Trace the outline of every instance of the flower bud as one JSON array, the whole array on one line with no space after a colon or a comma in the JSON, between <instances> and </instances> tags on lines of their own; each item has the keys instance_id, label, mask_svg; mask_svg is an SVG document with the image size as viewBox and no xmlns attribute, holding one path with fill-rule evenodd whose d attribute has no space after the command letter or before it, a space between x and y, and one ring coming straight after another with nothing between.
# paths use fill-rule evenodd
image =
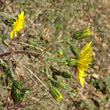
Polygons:
<instances>
[{"instance_id":1,"label":"flower bud","mask_svg":"<svg viewBox=\"0 0 110 110\"><path fill-rule=\"evenodd\" d=\"M73 59L71 58L66 60L68 66L72 66L70 67L77 65L77 59Z\"/></svg>"},{"instance_id":2,"label":"flower bud","mask_svg":"<svg viewBox=\"0 0 110 110\"><path fill-rule=\"evenodd\" d=\"M13 86L12 85L11 92L11 96L13 100L14 104L15 104L19 103L21 99L20 94L20 90L16 88Z\"/></svg>"},{"instance_id":3,"label":"flower bud","mask_svg":"<svg viewBox=\"0 0 110 110\"><path fill-rule=\"evenodd\" d=\"M52 70L53 74L57 75L61 75L61 72L55 68L54 67L50 66L51 70Z\"/></svg>"},{"instance_id":4,"label":"flower bud","mask_svg":"<svg viewBox=\"0 0 110 110\"><path fill-rule=\"evenodd\" d=\"M58 88L66 88L65 82L64 84L62 81L57 81L59 82L54 82L54 86Z\"/></svg>"},{"instance_id":5,"label":"flower bud","mask_svg":"<svg viewBox=\"0 0 110 110\"><path fill-rule=\"evenodd\" d=\"M56 101L60 101L63 97L59 90L55 87L50 87L50 92L52 96Z\"/></svg>"},{"instance_id":6,"label":"flower bud","mask_svg":"<svg viewBox=\"0 0 110 110\"><path fill-rule=\"evenodd\" d=\"M64 72L66 71L62 72L62 76L65 78L71 78L71 76L70 72Z\"/></svg>"},{"instance_id":7,"label":"flower bud","mask_svg":"<svg viewBox=\"0 0 110 110\"><path fill-rule=\"evenodd\" d=\"M58 54L63 55L63 52L61 51L58 52L60 53Z\"/></svg>"},{"instance_id":8,"label":"flower bud","mask_svg":"<svg viewBox=\"0 0 110 110\"><path fill-rule=\"evenodd\" d=\"M57 88L66 88L66 86L64 82L55 80L51 78L49 78L51 81L52 85L56 87Z\"/></svg>"},{"instance_id":9,"label":"flower bud","mask_svg":"<svg viewBox=\"0 0 110 110\"><path fill-rule=\"evenodd\" d=\"M90 30L88 28L81 30L76 32L75 34L74 32L73 38L77 40L90 36Z\"/></svg>"},{"instance_id":10,"label":"flower bud","mask_svg":"<svg viewBox=\"0 0 110 110\"><path fill-rule=\"evenodd\" d=\"M52 74L52 78L55 80L57 80L57 76L54 74Z\"/></svg>"},{"instance_id":11,"label":"flower bud","mask_svg":"<svg viewBox=\"0 0 110 110\"><path fill-rule=\"evenodd\" d=\"M22 86L21 82L16 80L15 81L14 79L13 84L12 86L16 88L16 89L20 89Z\"/></svg>"}]
</instances>

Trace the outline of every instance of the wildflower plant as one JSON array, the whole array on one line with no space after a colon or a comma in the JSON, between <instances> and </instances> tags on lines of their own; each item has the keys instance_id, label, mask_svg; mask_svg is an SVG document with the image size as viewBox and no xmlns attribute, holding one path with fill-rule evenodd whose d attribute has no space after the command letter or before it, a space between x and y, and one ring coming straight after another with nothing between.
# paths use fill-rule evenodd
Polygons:
<instances>
[{"instance_id":1,"label":"wildflower plant","mask_svg":"<svg viewBox=\"0 0 110 110\"><path fill-rule=\"evenodd\" d=\"M63 70L55 68L52 63L50 64L46 64L45 60L53 60L57 62L64 63L62 64L68 66L72 68L74 67L76 68L76 72L77 82L81 84L83 86L85 81L84 79L87 75L88 70L89 72L89 66L91 63L93 59L92 58L93 52L91 47L91 43L93 42L88 43L83 47L81 51L80 50L77 46L73 41L74 40L68 41L66 41L65 38L59 43L65 43L71 46L71 50L74 55L74 57L73 58L69 58L67 55L66 58L62 59L55 59L51 57L51 58L45 55L45 54L48 50L48 49L52 47L52 45L46 48L46 49L43 53L39 53L24 51L16 51L12 53L22 53L32 55L36 57L42 61L46 66L45 67L48 87L49 88L45 87L47 90L56 101L61 101L59 100L63 99L63 95L61 90L63 90L67 89L67 84L70 81L70 79L73 79L71 72L65 69ZM24 101L26 93L30 93L30 89L22 88L22 84L18 81L13 78L14 80L12 81L11 94L14 104L17 104L21 102L19 101ZM13 20L13 28L10 34L10 38L13 38L13 36L17 37L17 32L20 32L23 27L25 20L24 11L21 11L21 12L18 16L14 22ZM88 29L85 29L78 31L71 37L77 40L82 39L89 36L90 34L90 30ZM63 56L63 51L62 51L59 49L60 58L64 57ZM11 52L10 52L8 53L7 53L4 55L11 54ZM56 42L55 45L57 44ZM40 82L42 82L41 80ZM68 81L67 83L66 82L67 81ZM74 90L73 92L75 92ZM44 84L43 85L44 87Z\"/></svg>"}]
</instances>

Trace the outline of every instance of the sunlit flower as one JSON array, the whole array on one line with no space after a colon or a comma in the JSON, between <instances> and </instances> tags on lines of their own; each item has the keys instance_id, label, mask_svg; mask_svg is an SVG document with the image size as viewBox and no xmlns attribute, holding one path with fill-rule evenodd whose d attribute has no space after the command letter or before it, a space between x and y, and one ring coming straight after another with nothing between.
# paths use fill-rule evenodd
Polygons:
<instances>
[{"instance_id":1,"label":"sunlit flower","mask_svg":"<svg viewBox=\"0 0 110 110\"><path fill-rule=\"evenodd\" d=\"M24 15L24 11L22 11L21 14L18 14L18 18L16 20L13 24L13 29L10 34L11 39L15 34L15 37L17 37L17 33L16 32L20 31L23 27L25 16Z\"/></svg>"},{"instance_id":2,"label":"sunlit flower","mask_svg":"<svg viewBox=\"0 0 110 110\"><path fill-rule=\"evenodd\" d=\"M80 80L81 85L84 85L84 77L88 75L87 74L83 72L88 71L89 65L90 64L91 64L92 59L91 55L92 57L93 53L91 46L90 48L90 45L92 42L88 43L83 47L83 48L80 53L80 56L77 63L77 81L79 82Z\"/></svg>"},{"instance_id":3,"label":"sunlit flower","mask_svg":"<svg viewBox=\"0 0 110 110\"><path fill-rule=\"evenodd\" d=\"M76 91L76 89L73 89L73 93L77 92Z\"/></svg>"},{"instance_id":4,"label":"sunlit flower","mask_svg":"<svg viewBox=\"0 0 110 110\"><path fill-rule=\"evenodd\" d=\"M58 53L61 55L63 55L63 52L61 51Z\"/></svg>"}]
</instances>

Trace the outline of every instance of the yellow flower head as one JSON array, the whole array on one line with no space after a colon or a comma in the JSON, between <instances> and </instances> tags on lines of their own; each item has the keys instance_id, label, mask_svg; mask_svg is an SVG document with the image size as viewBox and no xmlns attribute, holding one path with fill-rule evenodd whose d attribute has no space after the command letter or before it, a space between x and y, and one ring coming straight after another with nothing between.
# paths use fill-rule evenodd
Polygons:
<instances>
[{"instance_id":1,"label":"yellow flower head","mask_svg":"<svg viewBox=\"0 0 110 110\"><path fill-rule=\"evenodd\" d=\"M76 91L76 89L73 89L73 93L77 92Z\"/></svg>"},{"instance_id":2,"label":"yellow flower head","mask_svg":"<svg viewBox=\"0 0 110 110\"><path fill-rule=\"evenodd\" d=\"M84 72L84 71L88 71L89 65L90 63L91 65L92 57L91 57L93 53L92 51L92 47L91 49L90 45L92 42L88 43L87 43L83 48L80 53L80 56L78 60L77 67L77 77L78 83L80 80L81 85L84 85L84 81L83 77L87 76Z\"/></svg>"},{"instance_id":3,"label":"yellow flower head","mask_svg":"<svg viewBox=\"0 0 110 110\"><path fill-rule=\"evenodd\" d=\"M11 39L12 38L14 34L15 36L16 37L17 37L17 33L16 32L20 31L23 27L25 16L24 15L24 11L22 11L21 14L18 14L18 18L16 20L13 24L13 29L10 34Z\"/></svg>"},{"instance_id":4,"label":"yellow flower head","mask_svg":"<svg viewBox=\"0 0 110 110\"><path fill-rule=\"evenodd\" d=\"M61 51L58 53L61 55L63 55L63 52Z\"/></svg>"}]
</instances>

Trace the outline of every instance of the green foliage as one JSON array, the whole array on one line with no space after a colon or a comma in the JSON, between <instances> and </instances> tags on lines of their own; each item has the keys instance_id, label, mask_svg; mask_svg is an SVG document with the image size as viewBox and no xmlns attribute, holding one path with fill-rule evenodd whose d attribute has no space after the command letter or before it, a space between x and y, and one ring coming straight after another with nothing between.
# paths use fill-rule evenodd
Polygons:
<instances>
[{"instance_id":1,"label":"green foliage","mask_svg":"<svg viewBox=\"0 0 110 110\"><path fill-rule=\"evenodd\" d=\"M25 110L33 110L35 109L27 108L22 109Z\"/></svg>"},{"instance_id":2,"label":"green foliage","mask_svg":"<svg viewBox=\"0 0 110 110\"><path fill-rule=\"evenodd\" d=\"M69 71L64 71L58 70L55 68L51 66L50 67L52 71L53 77L55 77L57 75L61 76L65 78L71 78L71 75Z\"/></svg>"},{"instance_id":3,"label":"green foliage","mask_svg":"<svg viewBox=\"0 0 110 110\"><path fill-rule=\"evenodd\" d=\"M20 89L15 88L17 87L12 86L11 90L11 94L14 104L16 104L20 102L21 101L20 90Z\"/></svg>"},{"instance_id":4,"label":"green foliage","mask_svg":"<svg viewBox=\"0 0 110 110\"><path fill-rule=\"evenodd\" d=\"M70 72L58 70L55 68L51 66L50 67L50 68L52 72L52 78L50 77L48 78L53 86L57 88L61 88L66 89L67 87L66 82L65 84L64 78L71 78L71 76ZM59 82L59 78L56 77L59 77L59 75L61 80Z\"/></svg>"},{"instance_id":5,"label":"green foliage","mask_svg":"<svg viewBox=\"0 0 110 110\"><path fill-rule=\"evenodd\" d=\"M103 100L106 105L108 103L108 99L105 97L103 97Z\"/></svg>"},{"instance_id":6,"label":"green foliage","mask_svg":"<svg viewBox=\"0 0 110 110\"><path fill-rule=\"evenodd\" d=\"M91 104L91 109L89 110L97 110L96 106L93 104Z\"/></svg>"},{"instance_id":7,"label":"green foliage","mask_svg":"<svg viewBox=\"0 0 110 110\"><path fill-rule=\"evenodd\" d=\"M40 41L37 39L30 38L29 40L30 48L33 49L35 48L36 44L38 44Z\"/></svg>"},{"instance_id":8,"label":"green foliage","mask_svg":"<svg viewBox=\"0 0 110 110\"><path fill-rule=\"evenodd\" d=\"M69 58L66 60L68 66L72 67L77 65L77 59Z\"/></svg>"},{"instance_id":9,"label":"green foliage","mask_svg":"<svg viewBox=\"0 0 110 110\"><path fill-rule=\"evenodd\" d=\"M14 19L6 19L4 22L6 25L12 27L14 22L17 20Z\"/></svg>"},{"instance_id":10,"label":"green foliage","mask_svg":"<svg viewBox=\"0 0 110 110\"><path fill-rule=\"evenodd\" d=\"M104 78L105 82L105 83L110 94L110 77L106 77Z\"/></svg>"},{"instance_id":11,"label":"green foliage","mask_svg":"<svg viewBox=\"0 0 110 110\"><path fill-rule=\"evenodd\" d=\"M86 100L82 100L80 104L80 106L86 106L87 104Z\"/></svg>"},{"instance_id":12,"label":"green foliage","mask_svg":"<svg viewBox=\"0 0 110 110\"><path fill-rule=\"evenodd\" d=\"M61 71L61 76L65 78L71 78L71 75L69 71L63 71L62 73Z\"/></svg>"},{"instance_id":13,"label":"green foliage","mask_svg":"<svg viewBox=\"0 0 110 110\"><path fill-rule=\"evenodd\" d=\"M1 64L3 71L2 69L3 72L0 78L1 84L4 86L9 86L10 88L11 84L11 83L13 79L12 75L8 66L6 62L1 59L0 60Z\"/></svg>"},{"instance_id":14,"label":"green foliage","mask_svg":"<svg viewBox=\"0 0 110 110\"><path fill-rule=\"evenodd\" d=\"M52 71L54 75L61 75L61 71L60 71L55 68L51 66L50 65L51 71Z\"/></svg>"},{"instance_id":15,"label":"green foliage","mask_svg":"<svg viewBox=\"0 0 110 110\"><path fill-rule=\"evenodd\" d=\"M102 91L103 91L104 87L105 89L103 82L100 80L96 79L92 79L91 82L92 85L96 88Z\"/></svg>"},{"instance_id":16,"label":"green foliage","mask_svg":"<svg viewBox=\"0 0 110 110\"><path fill-rule=\"evenodd\" d=\"M10 38L10 36L9 35L4 33L5 34L0 34L0 40L2 40L6 38Z\"/></svg>"},{"instance_id":17,"label":"green foliage","mask_svg":"<svg viewBox=\"0 0 110 110\"><path fill-rule=\"evenodd\" d=\"M71 49L73 53L76 57L77 58L81 57L80 56L80 52L76 45L73 43L72 42Z\"/></svg>"},{"instance_id":18,"label":"green foliage","mask_svg":"<svg viewBox=\"0 0 110 110\"><path fill-rule=\"evenodd\" d=\"M16 89L20 89L22 86L21 82L20 82L16 80L14 80L13 83L12 87L15 87Z\"/></svg>"},{"instance_id":19,"label":"green foliage","mask_svg":"<svg viewBox=\"0 0 110 110\"><path fill-rule=\"evenodd\" d=\"M16 80L14 80L12 86L11 90L11 94L14 104L16 104L20 102L21 100L21 96L20 92L21 88L22 87L21 82L20 82Z\"/></svg>"},{"instance_id":20,"label":"green foliage","mask_svg":"<svg viewBox=\"0 0 110 110\"><path fill-rule=\"evenodd\" d=\"M30 89L22 88L20 92L21 98L23 100L25 100L26 94L30 93Z\"/></svg>"},{"instance_id":21,"label":"green foliage","mask_svg":"<svg viewBox=\"0 0 110 110\"><path fill-rule=\"evenodd\" d=\"M57 88L62 88L66 89L66 82L65 84L64 80L60 81L58 81L52 78L49 78L49 80L50 80L52 85Z\"/></svg>"},{"instance_id":22,"label":"green foliage","mask_svg":"<svg viewBox=\"0 0 110 110\"><path fill-rule=\"evenodd\" d=\"M25 99L26 94L30 92L30 89L22 88L22 83L20 81L14 80L11 88L11 94L14 104L17 104L21 101Z\"/></svg>"}]
</instances>

